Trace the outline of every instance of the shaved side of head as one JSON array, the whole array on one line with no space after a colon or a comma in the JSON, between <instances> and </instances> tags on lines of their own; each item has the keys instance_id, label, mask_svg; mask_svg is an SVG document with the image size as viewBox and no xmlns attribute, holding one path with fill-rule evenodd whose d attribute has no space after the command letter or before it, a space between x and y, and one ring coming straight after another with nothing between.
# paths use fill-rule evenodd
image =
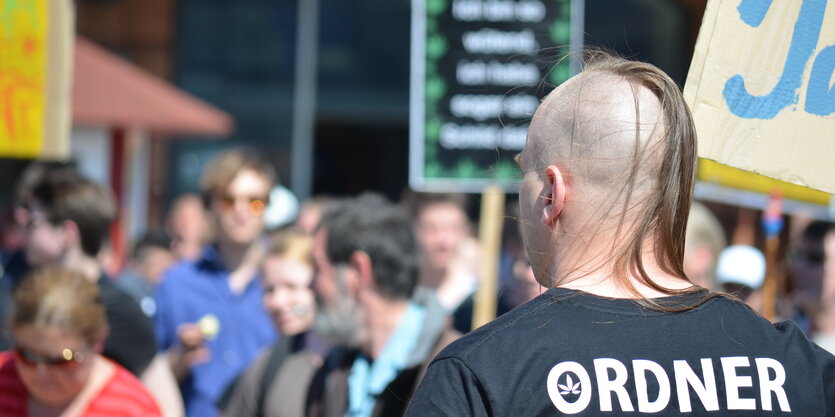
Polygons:
<instances>
[{"instance_id":1,"label":"shaved side of head","mask_svg":"<svg viewBox=\"0 0 835 417\"><path fill-rule=\"evenodd\" d=\"M602 70L585 72L557 88L544 100L532 121L529 132L529 140L537 143L541 150L543 164L555 163L566 168L572 176L576 186L593 193L607 196L624 191L627 179L634 181L635 190L643 193L652 191L655 187L655 176L662 162L661 139L664 133L664 122L659 99L646 87L634 84L622 77ZM625 174L636 170L634 178L630 178Z\"/></svg>"},{"instance_id":2,"label":"shaved side of head","mask_svg":"<svg viewBox=\"0 0 835 417\"><path fill-rule=\"evenodd\" d=\"M587 61L583 71L551 92L539 107L530 125L526 147L530 146L533 170L544 170L549 165L559 166L571 187L570 203L577 218L583 220L573 229L560 232L589 235L588 239L603 238L612 245L610 258L595 260L606 264L619 284L632 293L638 293L631 280L635 279L656 290L671 294L680 292L658 285L644 270L644 260L648 253L664 273L687 280L683 270L684 237L695 178L696 156L696 134L692 119L678 87L667 75L652 65L597 54ZM562 277L551 277L556 284Z\"/></svg>"}]
</instances>

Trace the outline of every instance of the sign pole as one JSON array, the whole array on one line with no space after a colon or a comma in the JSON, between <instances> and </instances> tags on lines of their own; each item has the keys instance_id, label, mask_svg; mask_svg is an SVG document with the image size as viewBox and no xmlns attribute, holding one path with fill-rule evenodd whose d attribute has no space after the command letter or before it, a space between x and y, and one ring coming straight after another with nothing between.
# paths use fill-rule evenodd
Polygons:
<instances>
[{"instance_id":1,"label":"sign pole","mask_svg":"<svg viewBox=\"0 0 835 417\"><path fill-rule=\"evenodd\" d=\"M765 245L766 267L766 272L765 281L763 287L763 314L765 318L771 321L775 320L777 316L776 311L776 305L778 301L778 294L780 277L777 269L779 244L779 237L783 227L782 208L782 197L779 191L774 191L771 196L768 206L764 211L762 220L766 238Z\"/></svg>"},{"instance_id":2,"label":"sign pole","mask_svg":"<svg viewBox=\"0 0 835 417\"><path fill-rule=\"evenodd\" d=\"M505 194L502 188L498 186L488 186L482 196L482 201L479 228L479 240L481 245L482 267L482 274L477 291L472 321L472 329L477 328L496 318L498 272L502 230L504 217Z\"/></svg>"},{"instance_id":3,"label":"sign pole","mask_svg":"<svg viewBox=\"0 0 835 417\"><path fill-rule=\"evenodd\" d=\"M315 125L316 87L318 44L319 14L319 0L299 0L297 4L298 10L297 22L296 63L292 131L291 188L300 201L304 201L309 198L312 192L313 183L312 178L314 130Z\"/></svg>"}]
</instances>

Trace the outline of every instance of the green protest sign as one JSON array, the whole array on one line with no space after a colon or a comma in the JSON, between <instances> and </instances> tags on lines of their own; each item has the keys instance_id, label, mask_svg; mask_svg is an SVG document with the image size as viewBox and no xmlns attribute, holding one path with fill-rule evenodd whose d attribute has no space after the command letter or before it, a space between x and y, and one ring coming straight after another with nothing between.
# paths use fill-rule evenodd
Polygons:
<instances>
[{"instance_id":1,"label":"green protest sign","mask_svg":"<svg viewBox=\"0 0 835 417\"><path fill-rule=\"evenodd\" d=\"M514 191L520 174L512 158L524 147L528 124L542 97L572 74L572 60L562 58L581 47L583 10L580 0L413 0L412 31L412 58L410 120L410 184L413 189L428 191L480 192L488 185L498 185Z\"/></svg>"}]
</instances>

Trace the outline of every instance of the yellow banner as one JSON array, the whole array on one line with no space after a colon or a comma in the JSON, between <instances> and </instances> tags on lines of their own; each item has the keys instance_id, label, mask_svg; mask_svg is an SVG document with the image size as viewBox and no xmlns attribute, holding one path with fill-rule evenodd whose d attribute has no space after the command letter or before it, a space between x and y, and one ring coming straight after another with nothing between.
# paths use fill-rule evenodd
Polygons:
<instances>
[{"instance_id":1,"label":"yellow banner","mask_svg":"<svg viewBox=\"0 0 835 417\"><path fill-rule=\"evenodd\" d=\"M764 194L769 194L776 190L785 198L803 202L827 206L830 202L831 194L820 191L749 172L705 159L699 159L698 174L698 179L704 182L720 185L726 187L756 192Z\"/></svg>"},{"instance_id":2,"label":"yellow banner","mask_svg":"<svg viewBox=\"0 0 835 417\"><path fill-rule=\"evenodd\" d=\"M63 158L68 154L70 89L69 85L72 57L72 5L66 0L0 0L0 157L32 158L36 157Z\"/></svg>"},{"instance_id":3,"label":"yellow banner","mask_svg":"<svg viewBox=\"0 0 835 417\"><path fill-rule=\"evenodd\" d=\"M835 194L835 90L833 76L835 69L835 1L817 0L780 1L770 0L710 0L706 9L684 92L693 113L699 137L699 156L747 171ZM769 190L746 179L738 184L738 188ZM733 174L723 174L738 178L748 178Z\"/></svg>"},{"instance_id":4,"label":"yellow banner","mask_svg":"<svg viewBox=\"0 0 835 417\"><path fill-rule=\"evenodd\" d=\"M0 68L0 156L25 157L37 156L41 149L43 140L45 92L48 47L47 42L48 19L45 0L28 0L24 1L4 1L0 7Z\"/></svg>"}]
</instances>

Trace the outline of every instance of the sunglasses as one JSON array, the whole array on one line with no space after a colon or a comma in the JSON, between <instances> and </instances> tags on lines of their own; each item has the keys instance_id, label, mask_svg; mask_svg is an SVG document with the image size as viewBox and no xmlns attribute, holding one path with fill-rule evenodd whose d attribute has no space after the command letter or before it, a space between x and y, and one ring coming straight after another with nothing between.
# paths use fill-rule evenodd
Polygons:
<instances>
[{"instance_id":1,"label":"sunglasses","mask_svg":"<svg viewBox=\"0 0 835 417\"><path fill-rule=\"evenodd\" d=\"M49 223L47 216L42 212L29 210L24 218L25 222L21 224L28 230L33 229L40 225L45 223Z\"/></svg>"},{"instance_id":2,"label":"sunglasses","mask_svg":"<svg viewBox=\"0 0 835 417\"><path fill-rule=\"evenodd\" d=\"M244 202L252 215L259 216L263 215L266 209L266 205L268 204L268 198L264 197L240 196L223 195L218 197L218 202L219 200L222 209L227 210L233 209L239 202Z\"/></svg>"},{"instance_id":3,"label":"sunglasses","mask_svg":"<svg viewBox=\"0 0 835 417\"><path fill-rule=\"evenodd\" d=\"M60 356L47 356L38 354L17 346L14 349L14 356L22 363L28 366L34 366L41 364L63 368L67 368L72 367L83 362L85 358L84 353L72 350L68 348L63 349Z\"/></svg>"}]
</instances>

